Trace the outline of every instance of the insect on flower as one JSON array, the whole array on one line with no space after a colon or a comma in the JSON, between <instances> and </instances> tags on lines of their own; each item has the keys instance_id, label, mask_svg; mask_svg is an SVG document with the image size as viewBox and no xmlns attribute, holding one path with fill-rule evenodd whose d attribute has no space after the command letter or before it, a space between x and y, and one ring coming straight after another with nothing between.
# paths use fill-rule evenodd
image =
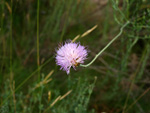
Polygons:
<instances>
[{"instance_id":1,"label":"insect on flower","mask_svg":"<svg viewBox=\"0 0 150 113\"><path fill-rule=\"evenodd\" d=\"M83 46L79 43L77 43L69 41L70 42L65 42L65 44L60 46L56 51L56 64L62 67L59 69L62 69L67 72L68 75L70 72L70 68L73 67L76 71L76 68L74 67L80 66L78 65L84 63L84 60L87 59L88 52L85 46Z\"/></svg>"}]
</instances>

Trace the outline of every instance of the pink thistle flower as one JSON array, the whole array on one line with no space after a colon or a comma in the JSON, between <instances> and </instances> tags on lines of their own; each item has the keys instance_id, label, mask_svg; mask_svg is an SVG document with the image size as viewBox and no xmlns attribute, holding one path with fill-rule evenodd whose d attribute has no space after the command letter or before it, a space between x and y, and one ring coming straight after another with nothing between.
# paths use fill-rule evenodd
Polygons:
<instances>
[{"instance_id":1,"label":"pink thistle flower","mask_svg":"<svg viewBox=\"0 0 150 113\"><path fill-rule=\"evenodd\" d=\"M75 67L76 67L80 64L84 63L84 60L87 59L88 51L87 51L85 46L80 45L80 43L77 43L69 41L70 42L67 42L59 48L58 49L57 51L56 49L56 64L60 66L61 66L60 70L62 69L67 72L68 75L70 72L70 68L73 67L76 71Z\"/></svg>"}]
</instances>

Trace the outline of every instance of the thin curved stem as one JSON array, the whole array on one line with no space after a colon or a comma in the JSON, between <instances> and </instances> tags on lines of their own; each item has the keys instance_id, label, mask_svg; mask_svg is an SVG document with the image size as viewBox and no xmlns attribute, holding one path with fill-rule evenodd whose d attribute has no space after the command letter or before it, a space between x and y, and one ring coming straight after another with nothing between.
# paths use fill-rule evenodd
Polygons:
<instances>
[{"instance_id":1,"label":"thin curved stem","mask_svg":"<svg viewBox=\"0 0 150 113\"><path fill-rule=\"evenodd\" d=\"M120 31L118 35L115 36L117 37L115 37L102 49L94 58L91 62L85 65L80 64L80 66L84 67L88 67L89 66L102 54L114 41L122 34L123 30L130 22L128 20L120 29Z\"/></svg>"}]
</instances>

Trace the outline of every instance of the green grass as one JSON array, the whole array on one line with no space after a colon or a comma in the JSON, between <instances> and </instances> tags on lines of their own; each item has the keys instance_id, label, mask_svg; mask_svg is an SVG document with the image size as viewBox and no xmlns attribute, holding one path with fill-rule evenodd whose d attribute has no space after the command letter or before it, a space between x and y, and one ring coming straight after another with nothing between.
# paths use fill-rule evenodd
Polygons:
<instances>
[{"instance_id":1,"label":"green grass","mask_svg":"<svg viewBox=\"0 0 150 113\"><path fill-rule=\"evenodd\" d=\"M3 113L55 113L98 113L102 112L111 113L148 113L150 106L149 102L150 98L149 90L150 60L150 2L145 0L126 0L122 1L116 0L94 2L94 0L68 0L67 2L64 0L50 0L26 1L2 0L0 3L0 112ZM97 24L98 26L94 31L86 36L78 39L82 45L86 45L90 51L88 58L85 62L87 65L95 56L100 51L120 32L120 28L128 21L131 21L122 31L119 37L89 66L85 68L78 66L76 71L72 69L69 76L56 65L55 60L55 50L57 47L59 42L64 42L69 39L72 39L78 35L81 35L88 30ZM47 76L49 81L48 82L44 81ZM53 70L55 71L51 76L50 72Z\"/></svg>"}]
</instances>

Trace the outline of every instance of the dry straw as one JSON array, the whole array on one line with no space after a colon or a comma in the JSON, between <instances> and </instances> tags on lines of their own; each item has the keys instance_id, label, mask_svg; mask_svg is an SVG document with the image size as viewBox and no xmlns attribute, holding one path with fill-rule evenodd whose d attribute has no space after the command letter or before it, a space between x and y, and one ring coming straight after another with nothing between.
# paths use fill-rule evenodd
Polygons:
<instances>
[{"instance_id":1,"label":"dry straw","mask_svg":"<svg viewBox=\"0 0 150 113\"><path fill-rule=\"evenodd\" d=\"M42 85L46 84L52 80L52 78L48 79L53 73L55 71L53 70L51 71L50 72L41 82L36 85L33 89L34 90Z\"/></svg>"},{"instance_id":2,"label":"dry straw","mask_svg":"<svg viewBox=\"0 0 150 113\"><path fill-rule=\"evenodd\" d=\"M84 33L82 35L78 35L71 41L74 42L81 37L81 38L86 36L90 33L97 28L98 25L95 25L95 26L88 30Z\"/></svg>"}]
</instances>

